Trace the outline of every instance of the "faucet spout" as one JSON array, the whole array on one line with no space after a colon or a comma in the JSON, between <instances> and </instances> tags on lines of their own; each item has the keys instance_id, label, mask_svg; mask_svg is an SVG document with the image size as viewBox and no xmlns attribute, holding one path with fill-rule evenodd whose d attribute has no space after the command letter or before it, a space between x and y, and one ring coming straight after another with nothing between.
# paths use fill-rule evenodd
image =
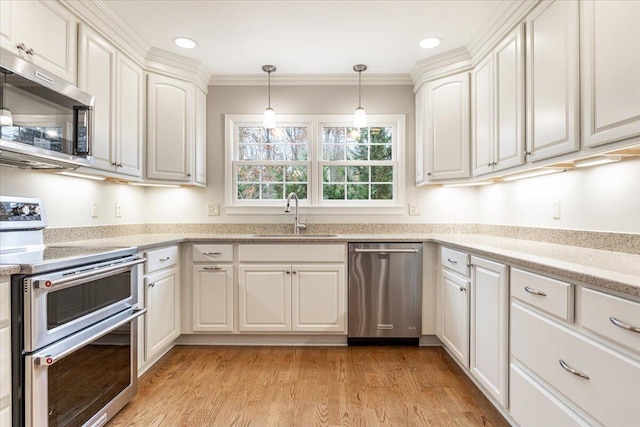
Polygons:
<instances>
[{"instance_id":1,"label":"faucet spout","mask_svg":"<svg viewBox=\"0 0 640 427\"><path fill-rule=\"evenodd\" d=\"M286 203L285 212L290 212L290 203L291 199L295 199L295 207L294 224L294 228L293 233L296 235L300 234L300 230L306 229L306 225L299 223L298 211L299 201L297 194L294 192L292 192L288 195Z\"/></svg>"}]
</instances>

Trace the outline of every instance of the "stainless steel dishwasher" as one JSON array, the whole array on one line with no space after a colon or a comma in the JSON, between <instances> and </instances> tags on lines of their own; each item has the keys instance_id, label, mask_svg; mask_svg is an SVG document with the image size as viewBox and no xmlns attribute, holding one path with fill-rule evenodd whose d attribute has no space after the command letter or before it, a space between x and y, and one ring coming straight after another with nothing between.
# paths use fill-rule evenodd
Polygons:
<instances>
[{"instance_id":1,"label":"stainless steel dishwasher","mask_svg":"<svg viewBox=\"0 0 640 427\"><path fill-rule=\"evenodd\" d=\"M423 247L422 243L349 243L349 266L348 341L349 345L392 344L417 345L421 328L421 298Z\"/></svg>"}]
</instances>

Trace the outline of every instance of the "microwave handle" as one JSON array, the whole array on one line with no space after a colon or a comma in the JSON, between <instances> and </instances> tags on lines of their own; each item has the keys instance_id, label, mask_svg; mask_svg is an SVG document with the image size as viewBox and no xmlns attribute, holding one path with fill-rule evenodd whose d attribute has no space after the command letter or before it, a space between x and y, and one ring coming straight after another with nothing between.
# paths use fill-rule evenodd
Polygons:
<instances>
[{"instance_id":1,"label":"microwave handle","mask_svg":"<svg viewBox=\"0 0 640 427\"><path fill-rule=\"evenodd\" d=\"M74 155L81 156L92 156L93 127L92 112L92 107L80 106L74 106L73 109L73 151ZM79 118L82 113L86 114L84 122L86 130L86 149L81 151L79 148L79 128L80 120Z\"/></svg>"},{"instance_id":2,"label":"microwave handle","mask_svg":"<svg viewBox=\"0 0 640 427\"><path fill-rule=\"evenodd\" d=\"M56 353L48 354L47 350L40 353L36 353L31 356L32 362L38 366L49 366L54 364L60 360L99 338L108 334L125 324L130 322L143 315L147 312L147 308L134 310L132 314L123 319L114 319L112 324L105 325L104 322L99 323L88 328L75 335L69 339L70 342L65 345L63 350Z\"/></svg>"},{"instance_id":3,"label":"microwave handle","mask_svg":"<svg viewBox=\"0 0 640 427\"><path fill-rule=\"evenodd\" d=\"M105 277L117 274L129 270L131 267L145 262L147 258L140 258L133 261L120 264L111 265L103 268L93 269L52 280L44 278L40 279L34 281L34 288L53 289L51 288L62 289L72 286L87 278L91 278L96 280Z\"/></svg>"}]
</instances>

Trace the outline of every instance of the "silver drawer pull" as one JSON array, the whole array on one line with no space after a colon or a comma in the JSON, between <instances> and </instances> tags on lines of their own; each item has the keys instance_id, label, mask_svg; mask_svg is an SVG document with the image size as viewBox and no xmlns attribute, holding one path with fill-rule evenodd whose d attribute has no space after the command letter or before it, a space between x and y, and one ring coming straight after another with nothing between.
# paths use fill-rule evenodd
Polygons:
<instances>
[{"instance_id":1,"label":"silver drawer pull","mask_svg":"<svg viewBox=\"0 0 640 427\"><path fill-rule=\"evenodd\" d=\"M453 264L457 264L459 262L456 260L454 260L450 258L448 258L447 261Z\"/></svg>"},{"instance_id":2,"label":"silver drawer pull","mask_svg":"<svg viewBox=\"0 0 640 427\"><path fill-rule=\"evenodd\" d=\"M561 367L572 374L582 378L585 379L589 380L590 378L588 375L575 369L571 367L565 362L561 359L559 359L559 364L560 362Z\"/></svg>"},{"instance_id":3,"label":"silver drawer pull","mask_svg":"<svg viewBox=\"0 0 640 427\"><path fill-rule=\"evenodd\" d=\"M203 255L210 256L222 255L222 252L204 252Z\"/></svg>"},{"instance_id":4,"label":"silver drawer pull","mask_svg":"<svg viewBox=\"0 0 640 427\"><path fill-rule=\"evenodd\" d=\"M640 327L635 327L625 323L619 320L614 317L609 317L609 319L614 325L618 327L632 332L639 333L640 333Z\"/></svg>"},{"instance_id":5,"label":"silver drawer pull","mask_svg":"<svg viewBox=\"0 0 640 427\"><path fill-rule=\"evenodd\" d=\"M221 270L223 268L216 266L218 267L203 267L204 270L215 271Z\"/></svg>"},{"instance_id":6,"label":"silver drawer pull","mask_svg":"<svg viewBox=\"0 0 640 427\"><path fill-rule=\"evenodd\" d=\"M547 296L546 292L541 291L525 286L525 291L531 294L542 296Z\"/></svg>"},{"instance_id":7,"label":"silver drawer pull","mask_svg":"<svg viewBox=\"0 0 640 427\"><path fill-rule=\"evenodd\" d=\"M170 260L170 257L166 257L164 258L160 258L159 260L160 262L164 262Z\"/></svg>"}]
</instances>

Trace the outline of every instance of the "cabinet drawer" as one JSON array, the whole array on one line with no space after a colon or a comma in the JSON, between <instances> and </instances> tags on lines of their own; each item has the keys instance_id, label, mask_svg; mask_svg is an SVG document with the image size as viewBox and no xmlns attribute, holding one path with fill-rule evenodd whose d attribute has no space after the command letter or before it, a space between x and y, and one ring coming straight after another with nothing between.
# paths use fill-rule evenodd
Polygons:
<instances>
[{"instance_id":1,"label":"cabinet drawer","mask_svg":"<svg viewBox=\"0 0 640 427\"><path fill-rule=\"evenodd\" d=\"M441 247L441 262L443 266L461 274L466 277L470 277L470 264L469 266L470 259L469 255L465 253L450 249L445 247Z\"/></svg>"},{"instance_id":2,"label":"cabinet drawer","mask_svg":"<svg viewBox=\"0 0 640 427\"><path fill-rule=\"evenodd\" d=\"M638 416L637 393L633 392L640 383L640 363L631 359L554 322L516 303L512 303L511 318L511 351L513 356L603 425L612 426L637 426ZM568 371L572 369L588 376L588 380ZM566 363L565 368L560 363Z\"/></svg>"},{"instance_id":3,"label":"cabinet drawer","mask_svg":"<svg viewBox=\"0 0 640 427\"><path fill-rule=\"evenodd\" d=\"M194 244L192 254L192 262L233 262L233 246L230 244Z\"/></svg>"},{"instance_id":4,"label":"cabinet drawer","mask_svg":"<svg viewBox=\"0 0 640 427\"><path fill-rule=\"evenodd\" d=\"M177 265L179 258L179 250L177 245L165 248L146 252L145 256L147 259L145 266L145 273L148 274L159 270Z\"/></svg>"},{"instance_id":5,"label":"cabinet drawer","mask_svg":"<svg viewBox=\"0 0 640 427\"><path fill-rule=\"evenodd\" d=\"M346 259L346 255L345 251L346 245L299 244L256 245L247 244L249 245L239 245L238 257L240 262L285 262L289 263L300 262L333 262L344 263Z\"/></svg>"},{"instance_id":6,"label":"cabinet drawer","mask_svg":"<svg viewBox=\"0 0 640 427\"><path fill-rule=\"evenodd\" d=\"M580 304L578 309L580 313L579 317L581 326L603 337L640 353L640 303L635 302L589 289L580 288Z\"/></svg>"},{"instance_id":7,"label":"cabinet drawer","mask_svg":"<svg viewBox=\"0 0 640 427\"><path fill-rule=\"evenodd\" d=\"M565 426L569 427L578 426L588 426L589 424L580 418L550 393L534 380L512 363L510 371L510 413L520 427L557 426Z\"/></svg>"},{"instance_id":8,"label":"cabinet drawer","mask_svg":"<svg viewBox=\"0 0 640 427\"><path fill-rule=\"evenodd\" d=\"M574 285L556 280L540 275L515 268L511 268L511 296L519 299L527 303L548 313L567 321L573 321L573 293Z\"/></svg>"}]
</instances>

